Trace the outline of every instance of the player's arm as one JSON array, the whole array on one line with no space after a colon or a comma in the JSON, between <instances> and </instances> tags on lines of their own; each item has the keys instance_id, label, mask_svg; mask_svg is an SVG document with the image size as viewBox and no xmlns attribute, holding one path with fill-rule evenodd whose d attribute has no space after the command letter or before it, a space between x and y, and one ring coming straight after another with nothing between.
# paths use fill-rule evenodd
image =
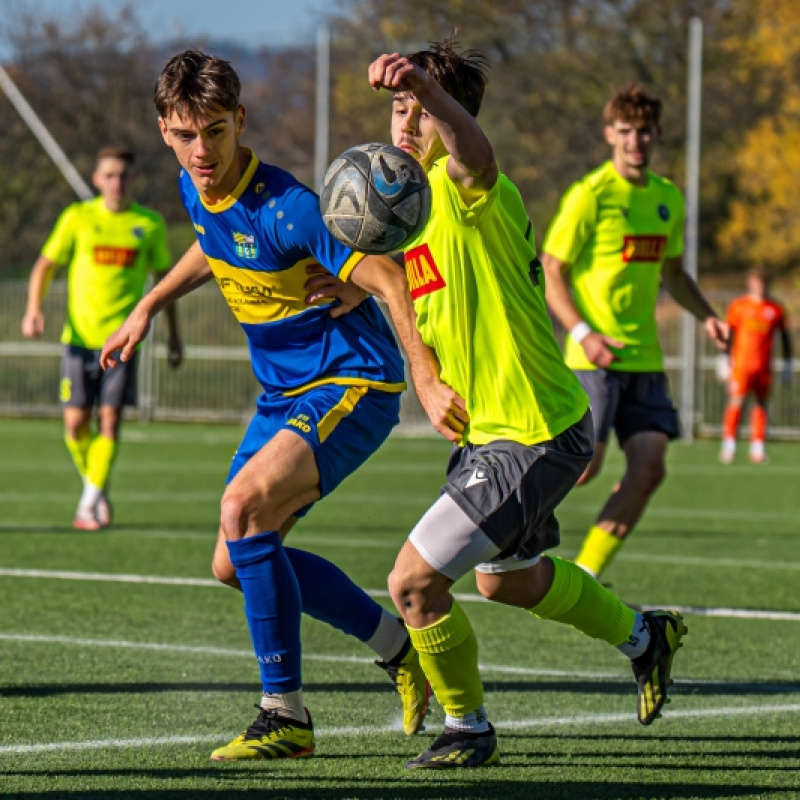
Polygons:
<instances>
[{"instance_id":1,"label":"player's arm","mask_svg":"<svg viewBox=\"0 0 800 800\"><path fill-rule=\"evenodd\" d=\"M730 327L728 323L719 318L700 290L696 282L686 271L681 257L673 257L665 260L662 270L662 281L664 286L676 302L703 324L708 335L722 351L726 349L729 336Z\"/></svg>"},{"instance_id":2,"label":"player's arm","mask_svg":"<svg viewBox=\"0 0 800 800\"><path fill-rule=\"evenodd\" d=\"M384 301L388 308L398 337L409 359L414 387L422 405L435 429L449 441L457 443L461 438L468 419L464 399L439 379L440 367L434 351L423 342L416 326L416 316L408 289L404 271L389 256L365 256L353 269L350 278L360 288Z\"/></svg>"},{"instance_id":3,"label":"player's arm","mask_svg":"<svg viewBox=\"0 0 800 800\"><path fill-rule=\"evenodd\" d=\"M23 335L29 338L38 338L44 333L44 316L42 310L42 302L47 293L58 265L41 254L33 266L29 279L26 308L21 326Z\"/></svg>"},{"instance_id":4,"label":"player's arm","mask_svg":"<svg viewBox=\"0 0 800 800\"><path fill-rule=\"evenodd\" d=\"M343 281L331 273L320 264L314 263L306 267L306 272L309 276L304 286L307 292L304 302L311 304L326 298L336 298L339 302L333 305L329 313L332 318L337 318L351 311L367 298L368 293L351 281Z\"/></svg>"},{"instance_id":5,"label":"player's arm","mask_svg":"<svg viewBox=\"0 0 800 800\"><path fill-rule=\"evenodd\" d=\"M545 291L547 303L557 318L576 342L582 346L590 362L601 368L606 368L617 358L612 349L624 347L622 343L597 331L593 331L579 313L572 299L565 276L570 265L548 253L544 253L542 259L545 276Z\"/></svg>"},{"instance_id":6,"label":"player's arm","mask_svg":"<svg viewBox=\"0 0 800 800\"><path fill-rule=\"evenodd\" d=\"M791 383L793 363L793 354L791 337L785 316L782 316L781 323L779 327L779 332L781 340L782 353L784 364L782 374L782 381L786 384Z\"/></svg>"},{"instance_id":7,"label":"player's arm","mask_svg":"<svg viewBox=\"0 0 800 800\"><path fill-rule=\"evenodd\" d=\"M100 363L103 368L114 367L118 361L115 351L120 351L119 360L125 362L131 358L137 346L147 336L152 320L156 314L209 280L212 274L206 258L199 245L196 241L174 266L140 301L123 324L106 342L101 352Z\"/></svg>"},{"instance_id":8,"label":"player's arm","mask_svg":"<svg viewBox=\"0 0 800 800\"><path fill-rule=\"evenodd\" d=\"M491 144L475 118L459 103L446 92L435 79L404 56L396 53L382 55L370 65L368 73L369 82L373 89L385 88L395 92L410 92L421 104L425 113L434 124L444 147L450 155L447 168L449 177L461 188L466 201L473 192L476 197L490 190L498 179L498 170Z\"/></svg>"}]
</instances>

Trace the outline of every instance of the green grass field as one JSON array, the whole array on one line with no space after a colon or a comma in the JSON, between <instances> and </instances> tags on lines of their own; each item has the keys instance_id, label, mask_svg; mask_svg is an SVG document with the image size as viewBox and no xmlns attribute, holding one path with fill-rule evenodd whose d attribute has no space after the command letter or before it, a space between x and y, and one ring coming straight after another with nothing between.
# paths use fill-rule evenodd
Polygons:
<instances>
[{"instance_id":1,"label":"green grass field","mask_svg":"<svg viewBox=\"0 0 800 800\"><path fill-rule=\"evenodd\" d=\"M744 457L727 469L716 464L716 442L672 446L669 477L634 537L606 576L620 595L632 604L689 606L687 643L675 661L674 702L650 729L635 720L635 689L626 661L615 650L564 627L536 620L524 612L479 602L471 578L458 586L480 639L488 709L501 737L502 766L466 773L404 771L403 762L423 749L442 725L442 710L434 706L426 733L410 740L398 732L399 700L363 645L312 621L304 621L305 687L318 732L315 758L279 763L211 763L209 752L252 722L260 690L239 594L214 584L209 569L221 486L241 430L229 426L127 425L114 479L115 526L106 533L77 533L70 526L79 487L55 421L2 420L0 424L0 598L0 797L321 798L521 798L585 800L596 798L800 798L800 553L797 445L774 443L768 466L752 467ZM332 558L366 588L382 592L399 544L438 491L448 445L437 439L395 439L296 528L289 541ZM601 480L572 494L562 508L563 555L572 555L605 494L620 474L621 459L614 453Z\"/></svg>"}]
</instances>

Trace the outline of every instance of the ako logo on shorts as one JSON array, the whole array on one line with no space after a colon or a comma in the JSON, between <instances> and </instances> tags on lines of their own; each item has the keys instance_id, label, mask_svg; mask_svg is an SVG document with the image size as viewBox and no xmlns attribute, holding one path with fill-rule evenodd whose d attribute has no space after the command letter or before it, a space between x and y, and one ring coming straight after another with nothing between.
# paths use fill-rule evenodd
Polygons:
<instances>
[{"instance_id":1,"label":"ako logo on shorts","mask_svg":"<svg viewBox=\"0 0 800 800\"><path fill-rule=\"evenodd\" d=\"M407 279L412 301L438 290L444 288L446 284L438 268L427 244L422 244L405 252L405 260Z\"/></svg>"},{"instance_id":2,"label":"ako logo on shorts","mask_svg":"<svg viewBox=\"0 0 800 800\"><path fill-rule=\"evenodd\" d=\"M667 237L660 235L631 235L623 237L622 262L647 262L656 263L661 261L667 244Z\"/></svg>"}]
</instances>

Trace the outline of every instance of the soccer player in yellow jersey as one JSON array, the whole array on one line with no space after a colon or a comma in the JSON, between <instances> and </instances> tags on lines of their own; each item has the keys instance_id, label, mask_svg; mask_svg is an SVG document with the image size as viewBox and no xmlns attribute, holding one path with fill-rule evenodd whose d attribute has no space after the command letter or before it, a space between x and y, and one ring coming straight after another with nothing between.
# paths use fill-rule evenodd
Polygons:
<instances>
[{"instance_id":1,"label":"soccer player in yellow jersey","mask_svg":"<svg viewBox=\"0 0 800 800\"><path fill-rule=\"evenodd\" d=\"M120 326L144 293L149 271L159 280L171 266L164 221L159 214L132 201L130 194L135 154L122 147L104 147L98 154L92 181L100 196L87 201L73 203L61 214L33 268L29 281L27 307L22 323L23 335L34 338L43 335L45 322L41 305L56 269L68 264L68 295L66 320L61 340L64 345L60 389L67 446L84 485L73 524L77 529L96 530L111 524L111 508L108 498L108 480L117 449L123 406L135 404L136 362L132 360L104 373L99 364L100 351L108 336ZM170 307L167 317L169 324L169 364L175 368L181 363L182 349L174 307ZM91 429L95 405L99 407L96 432Z\"/></svg>"},{"instance_id":2,"label":"soccer player in yellow jersey","mask_svg":"<svg viewBox=\"0 0 800 800\"><path fill-rule=\"evenodd\" d=\"M543 244L547 302L569 333L566 345L566 360L589 395L596 433L595 455L578 482L583 485L597 475L602 466L612 428L626 457L626 471L588 533L575 562L596 578L605 570L641 516L665 474L665 458L668 442L679 434L677 413L670 399L657 332L655 305L662 284L679 304L702 322L708 335L724 349L729 327L720 320L682 265L684 209L683 195L672 183L648 170L650 152L659 135L660 101L647 95L641 87L631 86L615 94L605 108L605 138L612 151L611 159L573 185L565 194ZM572 296L564 277L571 274Z\"/></svg>"},{"instance_id":3,"label":"soccer player in yellow jersey","mask_svg":"<svg viewBox=\"0 0 800 800\"><path fill-rule=\"evenodd\" d=\"M678 613L660 611L639 615L572 562L543 553L560 542L554 510L591 461L593 432L586 394L563 361L547 313L531 226L517 188L499 171L491 145L476 120L486 84L485 59L474 51L458 53L450 40L408 56L383 54L369 66L369 84L392 91L392 143L414 156L426 169L432 189L432 212L426 228L405 252L405 264L420 333L439 363L441 378L455 393L444 419L461 438L450 459L444 490L416 526L401 550L389 579L390 595L404 618L423 669L446 715L444 732L419 756L406 764L410 768L459 768L495 764L499 759L496 735L486 715L478 664L478 643L468 617L450 592L453 583L474 569L480 592L489 599L526 609L537 617L559 621L619 648L632 662L639 690L639 721L651 724L665 701L672 659L686 630Z\"/></svg>"}]
</instances>

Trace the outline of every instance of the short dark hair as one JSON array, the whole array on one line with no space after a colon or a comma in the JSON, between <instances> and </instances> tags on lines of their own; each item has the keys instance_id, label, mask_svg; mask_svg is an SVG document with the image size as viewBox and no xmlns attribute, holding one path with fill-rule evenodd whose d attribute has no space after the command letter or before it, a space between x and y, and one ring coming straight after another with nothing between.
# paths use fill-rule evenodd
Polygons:
<instances>
[{"instance_id":1,"label":"short dark hair","mask_svg":"<svg viewBox=\"0 0 800 800\"><path fill-rule=\"evenodd\" d=\"M662 104L660 100L648 95L643 87L637 84L631 84L617 92L607 103L604 110L604 119L607 125L612 125L617 121L629 124L659 125Z\"/></svg>"},{"instance_id":2,"label":"short dark hair","mask_svg":"<svg viewBox=\"0 0 800 800\"><path fill-rule=\"evenodd\" d=\"M468 50L458 53L455 48L456 44L452 36L445 41L431 43L428 48L408 55L408 59L433 77L451 97L458 101L474 118L478 115L488 79L487 74L489 65L486 57L479 50Z\"/></svg>"},{"instance_id":3,"label":"short dark hair","mask_svg":"<svg viewBox=\"0 0 800 800\"><path fill-rule=\"evenodd\" d=\"M96 166L103 160L109 158L120 160L127 164L130 168L134 166L136 160L135 153L127 147L114 145L110 145L100 148L97 153L95 162Z\"/></svg>"},{"instance_id":4,"label":"short dark hair","mask_svg":"<svg viewBox=\"0 0 800 800\"><path fill-rule=\"evenodd\" d=\"M241 83L237 74L228 61L190 48L172 57L163 68L155 84L154 101L159 114L163 119L176 112L180 118L194 119L221 111L236 111L240 104Z\"/></svg>"}]
</instances>

